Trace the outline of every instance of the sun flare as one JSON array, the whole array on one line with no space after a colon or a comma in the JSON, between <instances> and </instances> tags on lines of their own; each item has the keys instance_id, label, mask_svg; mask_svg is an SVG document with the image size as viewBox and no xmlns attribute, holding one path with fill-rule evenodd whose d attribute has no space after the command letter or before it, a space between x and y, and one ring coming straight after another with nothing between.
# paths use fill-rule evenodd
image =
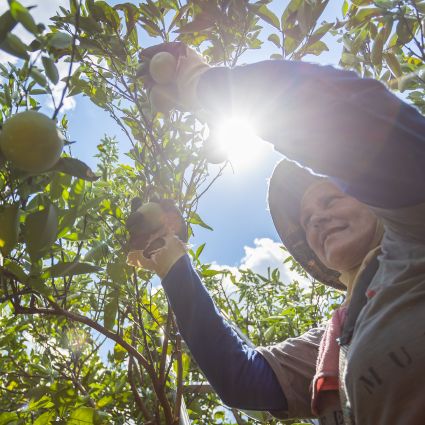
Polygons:
<instances>
[{"instance_id":1,"label":"sun flare","mask_svg":"<svg viewBox=\"0 0 425 425\"><path fill-rule=\"evenodd\" d=\"M255 130L251 123L246 118L238 117L232 117L222 121L217 128L217 143L219 143L221 148L225 151L230 162L237 167L245 166L253 161L257 156L261 148L261 144L259 138L255 135Z\"/></svg>"}]
</instances>

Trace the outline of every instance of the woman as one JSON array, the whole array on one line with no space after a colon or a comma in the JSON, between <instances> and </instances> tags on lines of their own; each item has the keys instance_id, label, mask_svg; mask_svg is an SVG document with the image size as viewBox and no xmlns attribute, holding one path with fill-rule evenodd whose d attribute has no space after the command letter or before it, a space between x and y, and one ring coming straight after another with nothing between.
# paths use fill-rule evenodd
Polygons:
<instances>
[{"instance_id":1,"label":"woman","mask_svg":"<svg viewBox=\"0 0 425 425\"><path fill-rule=\"evenodd\" d=\"M180 45L170 44L158 48L174 53L178 60L176 79L179 106L188 109L206 109L211 117L243 110L246 115L256 121L260 136L271 143L286 156L326 177L319 177L285 159L276 169L270 182L269 203L274 223L285 245L308 272L330 286L347 288L347 302L333 317L326 329L314 329L299 337L271 347L248 348L222 319L193 269L181 243L169 235L166 244L149 261L138 251L129 255L130 263L144 266L158 273L176 316L181 333L202 370L225 403L240 408L271 411L277 417L310 417L316 413L325 424L425 424L424 393L425 370L422 366L425 359L425 260L425 119L414 109L390 93L378 81L358 78L354 73L299 62L267 61L232 69L210 68ZM158 51L157 47L144 53L148 56ZM340 347L334 342L338 335Z\"/></svg>"}]
</instances>

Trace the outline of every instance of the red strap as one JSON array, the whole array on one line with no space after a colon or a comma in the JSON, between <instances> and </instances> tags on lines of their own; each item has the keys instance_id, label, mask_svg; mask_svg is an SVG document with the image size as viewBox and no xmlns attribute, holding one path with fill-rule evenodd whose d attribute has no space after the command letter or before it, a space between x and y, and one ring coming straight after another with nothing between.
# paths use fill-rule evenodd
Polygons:
<instances>
[{"instance_id":1,"label":"red strap","mask_svg":"<svg viewBox=\"0 0 425 425\"><path fill-rule=\"evenodd\" d=\"M321 391L338 390L339 388L338 378L333 376L329 377L323 377L319 378L316 382L316 394L319 394Z\"/></svg>"}]
</instances>

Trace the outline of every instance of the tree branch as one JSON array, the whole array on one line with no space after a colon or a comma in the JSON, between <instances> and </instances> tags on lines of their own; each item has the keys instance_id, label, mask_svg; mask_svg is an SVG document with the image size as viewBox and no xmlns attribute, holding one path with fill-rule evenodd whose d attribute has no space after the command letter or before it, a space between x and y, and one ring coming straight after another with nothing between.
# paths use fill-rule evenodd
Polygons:
<instances>
[{"instance_id":1,"label":"tree branch","mask_svg":"<svg viewBox=\"0 0 425 425\"><path fill-rule=\"evenodd\" d=\"M128 365L128 371L127 375L135 400L136 405L145 417L149 423L154 423L154 421L146 407L137 389L134 379L133 372L135 367L137 367L132 356L130 354Z\"/></svg>"}]
</instances>

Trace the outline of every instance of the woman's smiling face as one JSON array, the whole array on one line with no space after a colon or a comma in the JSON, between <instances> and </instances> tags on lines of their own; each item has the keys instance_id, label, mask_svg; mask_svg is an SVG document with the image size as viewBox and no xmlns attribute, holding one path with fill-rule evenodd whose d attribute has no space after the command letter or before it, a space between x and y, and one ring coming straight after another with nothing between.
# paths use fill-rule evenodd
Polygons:
<instances>
[{"instance_id":1,"label":"woman's smiling face","mask_svg":"<svg viewBox=\"0 0 425 425\"><path fill-rule=\"evenodd\" d=\"M323 181L309 188L304 195L301 203L300 222L305 231L308 244L318 257L327 267L341 272L350 270L360 264L369 251L375 232L377 224L377 219L367 206L340 191L335 185L327 181Z\"/></svg>"}]
</instances>

